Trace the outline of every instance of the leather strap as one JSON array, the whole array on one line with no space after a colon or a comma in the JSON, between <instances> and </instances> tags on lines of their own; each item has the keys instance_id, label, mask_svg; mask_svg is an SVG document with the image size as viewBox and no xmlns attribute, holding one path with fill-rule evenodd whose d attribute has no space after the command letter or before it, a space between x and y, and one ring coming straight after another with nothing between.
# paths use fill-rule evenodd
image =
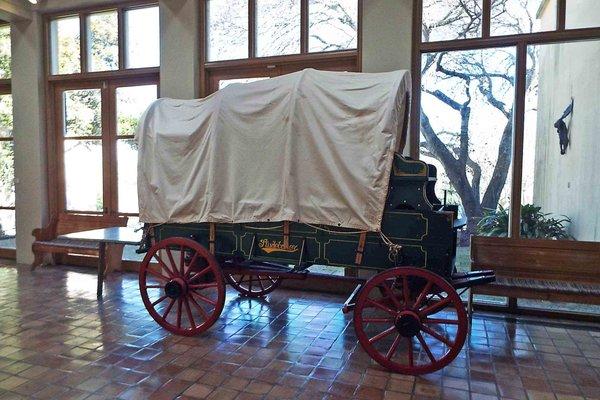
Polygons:
<instances>
[{"instance_id":1,"label":"leather strap","mask_svg":"<svg viewBox=\"0 0 600 400\"><path fill-rule=\"evenodd\" d=\"M366 232L364 232L360 234L357 248L356 253L355 264L360 265L362 262L363 255L366 242L366 236L367 236Z\"/></svg>"}]
</instances>

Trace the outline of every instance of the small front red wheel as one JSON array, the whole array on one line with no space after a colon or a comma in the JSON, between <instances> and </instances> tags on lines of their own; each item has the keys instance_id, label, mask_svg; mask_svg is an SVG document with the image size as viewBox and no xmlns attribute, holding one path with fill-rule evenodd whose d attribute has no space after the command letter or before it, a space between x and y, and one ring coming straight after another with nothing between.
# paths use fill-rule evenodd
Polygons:
<instances>
[{"instance_id":1,"label":"small front red wheel","mask_svg":"<svg viewBox=\"0 0 600 400\"><path fill-rule=\"evenodd\" d=\"M154 320L162 327L175 334L186 336L192 336L204 332L214 324L221 314L225 299L225 286L220 266L212 254L195 241L186 238L174 237L157 242L147 253L140 267L139 278L140 291L143 303Z\"/></svg>"},{"instance_id":2,"label":"small front red wheel","mask_svg":"<svg viewBox=\"0 0 600 400\"><path fill-rule=\"evenodd\" d=\"M282 280L280 277L263 275L255 275L247 274L249 275L237 274L225 274L225 278L227 282L241 294L244 296L256 298L264 296L272 292L281 285Z\"/></svg>"},{"instance_id":3,"label":"small front red wheel","mask_svg":"<svg viewBox=\"0 0 600 400\"><path fill-rule=\"evenodd\" d=\"M446 366L456 358L462 349L467 335L468 321L465 309L455 289L446 281L438 275L424 269L408 267L389 269L369 279L359 294L354 311L354 324L359 342L365 351L378 363L391 371L411 375L419 375L434 372Z\"/></svg>"}]
</instances>

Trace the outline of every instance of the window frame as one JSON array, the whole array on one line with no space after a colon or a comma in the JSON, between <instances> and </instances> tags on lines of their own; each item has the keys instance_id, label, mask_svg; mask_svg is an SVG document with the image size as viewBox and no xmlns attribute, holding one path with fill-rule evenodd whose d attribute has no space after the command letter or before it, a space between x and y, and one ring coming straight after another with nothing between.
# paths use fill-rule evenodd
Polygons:
<instances>
[{"instance_id":1,"label":"window frame","mask_svg":"<svg viewBox=\"0 0 600 400\"><path fill-rule=\"evenodd\" d=\"M160 92L160 67L126 68L126 48L125 13L130 10L158 7L157 0L134 0L115 5L96 6L45 14L44 19L44 47L45 60L47 116L46 126L48 133L47 140L48 168L47 172L48 186L47 193L50 216L56 219L59 215L82 216L95 215L99 218L118 215L137 216L137 213L120 213L118 209L118 188L117 141L130 136L117 136L116 89L120 87L148 85L157 85L157 98ZM63 118L62 92L66 90L85 89L100 88L102 100L102 136L98 140L102 140L103 168L103 208L102 212L66 210L66 193L64 163L64 140L62 128ZM118 16L119 69L115 70L91 72L87 72L87 43L86 26L88 14L117 10ZM78 15L80 24L80 55L81 71L73 74L51 74L51 49L50 24L52 20L74 15Z\"/></svg>"},{"instance_id":2,"label":"window frame","mask_svg":"<svg viewBox=\"0 0 600 400\"><path fill-rule=\"evenodd\" d=\"M363 0L356 0L358 8L357 33L357 49L339 50L320 52L309 52L309 0L300 0L300 52L295 54L261 57L256 56L257 33L256 16L256 0L248 0L248 58L230 60L208 61L209 42L208 5L209 0L200 0L200 93L202 97L208 95L218 90L218 82L223 79L246 78L262 76L272 77L309 68L359 72L362 70L362 32Z\"/></svg>"},{"instance_id":3,"label":"window frame","mask_svg":"<svg viewBox=\"0 0 600 400\"><path fill-rule=\"evenodd\" d=\"M0 81L0 95L12 95L11 82L11 78L1 78ZM0 248L0 258L9 259L16 259L16 250L8 248ZM16 212L16 206L5 206L0 203L0 211L11 211ZM5 142L10 142L14 143L14 129L12 135L7 137L0 137L0 143ZM10 24L2 23L0 26L5 26ZM12 78L12 70L11 72L11 76Z\"/></svg>"},{"instance_id":4,"label":"window frame","mask_svg":"<svg viewBox=\"0 0 600 400\"><path fill-rule=\"evenodd\" d=\"M45 70L48 81L59 81L67 78L71 79L76 78L83 79L87 79L95 77L102 78L108 76L116 76L113 74L119 74L119 76L127 76L136 75L142 73L158 71L160 66L136 68L126 68L127 47L125 14L127 11L155 7L159 7L158 1L154 0L150 1L146 0L135 0L112 6L101 6L81 8L76 11L67 11L44 14L45 24ZM118 68L114 70L110 70L96 71L92 72L88 71L89 62L88 39L87 35L88 27L88 16L92 14L117 11L118 47ZM52 74L52 62L51 29L50 25L51 21L76 15L79 19L80 45L80 69L78 73L64 74Z\"/></svg>"},{"instance_id":5,"label":"window frame","mask_svg":"<svg viewBox=\"0 0 600 400\"><path fill-rule=\"evenodd\" d=\"M414 0L413 11L412 72L413 77L412 90L413 96L411 112L411 131L409 148L411 157L416 159L420 157L421 82L422 54L450 51L458 51L512 47L516 48L516 64L513 139L512 147L511 198L509 218L509 237L521 241L520 230L520 223L522 187L525 120L527 53L528 46L535 45L563 43L586 40L600 40L600 27L570 29L566 29L566 22L567 0L557 0L556 13L556 30L531 33L494 36L490 35L492 0L482 0L482 37L464 39L424 42L422 37L423 5L423 0Z\"/></svg>"}]
</instances>

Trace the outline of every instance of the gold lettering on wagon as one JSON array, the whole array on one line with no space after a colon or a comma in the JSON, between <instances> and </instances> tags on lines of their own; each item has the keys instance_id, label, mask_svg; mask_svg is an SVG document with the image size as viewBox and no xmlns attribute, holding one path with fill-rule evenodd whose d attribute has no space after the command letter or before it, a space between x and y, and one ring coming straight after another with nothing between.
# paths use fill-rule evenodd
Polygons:
<instances>
[{"instance_id":1,"label":"gold lettering on wagon","mask_svg":"<svg viewBox=\"0 0 600 400\"><path fill-rule=\"evenodd\" d=\"M286 244L282 241L271 241L267 239L261 239L259 242L259 248L268 254L275 252L282 252L293 253L298 251L298 246L291 244Z\"/></svg>"}]
</instances>

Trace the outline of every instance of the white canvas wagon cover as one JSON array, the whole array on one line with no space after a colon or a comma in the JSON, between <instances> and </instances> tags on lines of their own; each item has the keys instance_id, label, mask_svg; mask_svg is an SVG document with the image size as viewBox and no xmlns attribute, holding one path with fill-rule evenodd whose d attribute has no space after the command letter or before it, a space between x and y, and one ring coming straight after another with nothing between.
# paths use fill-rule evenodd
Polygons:
<instances>
[{"instance_id":1,"label":"white canvas wagon cover","mask_svg":"<svg viewBox=\"0 0 600 400\"><path fill-rule=\"evenodd\" d=\"M379 232L385 203L394 153L404 141L402 136L410 79L408 72L368 73L326 72L308 69L295 73L257 82L230 85L206 98L194 100L159 99L150 106L141 119L137 134L139 147L138 186L140 221L150 223L224 222L231 223L290 221L338 226Z\"/></svg>"}]
</instances>

